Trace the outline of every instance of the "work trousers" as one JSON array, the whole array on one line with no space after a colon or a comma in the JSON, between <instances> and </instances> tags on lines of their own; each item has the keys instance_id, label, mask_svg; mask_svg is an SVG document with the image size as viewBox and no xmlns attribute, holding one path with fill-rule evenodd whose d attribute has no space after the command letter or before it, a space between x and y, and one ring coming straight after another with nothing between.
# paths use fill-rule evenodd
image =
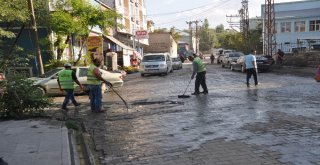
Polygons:
<instances>
[{"instance_id":1,"label":"work trousers","mask_svg":"<svg viewBox=\"0 0 320 165\"><path fill-rule=\"evenodd\" d=\"M203 93L204 92L208 93L208 91L206 83L206 71L202 71L204 72L198 72L196 76L195 85L195 93L199 93L200 92L199 90L200 84L203 89Z\"/></svg>"},{"instance_id":2,"label":"work trousers","mask_svg":"<svg viewBox=\"0 0 320 165\"><path fill-rule=\"evenodd\" d=\"M64 89L64 90L66 94L64 101L62 105L62 108L65 109L66 109L67 105L69 103L70 99L74 105L77 105L78 104L76 100L75 101L74 93L74 89Z\"/></svg>"}]
</instances>

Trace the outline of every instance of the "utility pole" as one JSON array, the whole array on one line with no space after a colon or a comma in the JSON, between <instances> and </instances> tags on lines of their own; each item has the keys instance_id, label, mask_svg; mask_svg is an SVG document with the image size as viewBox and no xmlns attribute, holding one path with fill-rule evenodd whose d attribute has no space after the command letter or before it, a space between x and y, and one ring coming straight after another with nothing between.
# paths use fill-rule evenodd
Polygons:
<instances>
[{"instance_id":1,"label":"utility pole","mask_svg":"<svg viewBox=\"0 0 320 165\"><path fill-rule=\"evenodd\" d=\"M190 41L190 50L193 50L193 46L192 37L193 39L192 30L192 21L187 21L185 22L189 25L189 29Z\"/></svg>"},{"instance_id":2,"label":"utility pole","mask_svg":"<svg viewBox=\"0 0 320 165\"><path fill-rule=\"evenodd\" d=\"M195 53L198 53L199 51L199 28L198 23L203 21L199 20L195 20L197 21L187 21L185 22L189 25L190 35L190 42L191 46L190 48L192 51L193 49ZM194 35L196 39L195 47L195 51L194 49L192 40L193 36L193 29L192 24L194 23L195 25L195 31Z\"/></svg>"},{"instance_id":3,"label":"utility pole","mask_svg":"<svg viewBox=\"0 0 320 165\"><path fill-rule=\"evenodd\" d=\"M43 73L44 75L44 72L42 60L41 51L40 49L38 36L36 22L34 11L33 4L32 0L28 0L28 5L30 13L32 24L31 28L32 28L34 35L35 44L36 52L37 61L38 69L38 74L42 75Z\"/></svg>"},{"instance_id":4,"label":"utility pole","mask_svg":"<svg viewBox=\"0 0 320 165\"><path fill-rule=\"evenodd\" d=\"M263 25L264 23L263 30L263 42L264 54L271 57L275 54L276 50L276 45L275 26L275 17L274 4L274 0L265 0L264 11L264 18Z\"/></svg>"},{"instance_id":5,"label":"utility pole","mask_svg":"<svg viewBox=\"0 0 320 165\"><path fill-rule=\"evenodd\" d=\"M199 52L199 39L200 41L199 34L199 28L198 23L203 21L199 20L195 20L197 21L192 21L195 23L196 27L195 38L196 36L196 51L195 49L197 55Z\"/></svg>"},{"instance_id":6,"label":"utility pole","mask_svg":"<svg viewBox=\"0 0 320 165\"><path fill-rule=\"evenodd\" d=\"M229 25L230 28L234 30L235 30L235 27L239 28L240 26L240 24L237 20L236 22L231 20L234 18L238 18L240 16L238 15L226 15L227 18L229 18L229 21L227 21Z\"/></svg>"},{"instance_id":7,"label":"utility pole","mask_svg":"<svg viewBox=\"0 0 320 165\"><path fill-rule=\"evenodd\" d=\"M244 42L244 46L247 52L249 47L248 43L249 45L249 19L248 4L248 0L242 0L242 7L239 11L240 17L241 18L240 21L240 28L242 33L242 37Z\"/></svg>"}]
</instances>

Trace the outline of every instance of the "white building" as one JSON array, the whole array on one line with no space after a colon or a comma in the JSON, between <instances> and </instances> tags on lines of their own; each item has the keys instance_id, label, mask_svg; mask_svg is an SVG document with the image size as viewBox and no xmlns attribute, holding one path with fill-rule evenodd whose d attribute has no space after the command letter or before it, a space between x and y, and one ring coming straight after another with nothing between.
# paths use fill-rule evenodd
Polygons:
<instances>
[{"instance_id":1,"label":"white building","mask_svg":"<svg viewBox=\"0 0 320 165\"><path fill-rule=\"evenodd\" d=\"M308 49L306 50L312 49L312 45L318 45L320 40L320 0L306 0L302 1L279 3L275 3L274 8L275 6L275 25L277 49L281 49L286 52L291 52L297 50L297 48ZM262 18L264 18L264 4L261 8L262 14Z\"/></svg>"}]
</instances>

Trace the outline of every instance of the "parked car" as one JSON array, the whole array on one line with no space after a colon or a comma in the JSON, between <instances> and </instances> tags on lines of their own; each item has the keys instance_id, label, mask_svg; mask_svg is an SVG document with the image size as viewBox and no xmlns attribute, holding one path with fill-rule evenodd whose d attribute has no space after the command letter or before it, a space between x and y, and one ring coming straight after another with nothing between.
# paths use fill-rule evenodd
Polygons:
<instances>
[{"instance_id":1,"label":"parked car","mask_svg":"<svg viewBox=\"0 0 320 165\"><path fill-rule=\"evenodd\" d=\"M172 65L172 60L169 54L170 53L150 53L144 55L142 60L140 64L140 69L139 69L141 76L144 76L146 74L163 74L167 75L170 71L172 74L173 70Z\"/></svg>"},{"instance_id":2,"label":"parked car","mask_svg":"<svg viewBox=\"0 0 320 165\"><path fill-rule=\"evenodd\" d=\"M274 64L274 62L273 58L269 57L271 58L266 57L266 56L262 54L260 55L254 55L256 56L256 60L258 69L259 72L268 71L269 71L272 64Z\"/></svg>"},{"instance_id":3,"label":"parked car","mask_svg":"<svg viewBox=\"0 0 320 165\"><path fill-rule=\"evenodd\" d=\"M234 62L236 62L240 56L244 56L245 55L241 52L228 52L230 53L226 53L224 57L222 58L221 62L221 66L224 67L225 67L225 66L229 68L231 67L231 63Z\"/></svg>"},{"instance_id":4,"label":"parked car","mask_svg":"<svg viewBox=\"0 0 320 165\"><path fill-rule=\"evenodd\" d=\"M50 95L54 95L61 94L61 92L59 88L57 80L58 76L58 73L64 69L63 67L59 67L49 71L38 77L33 77L28 79L35 80L34 85L40 87L37 89L41 90L42 93ZM113 87L119 87L123 86L123 77L121 73L114 73L101 69L100 70L103 78L113 84ZM87 83L87 75L88 67L72 67L72 70L74 70L79 81L82 84L86 87ZM83 93L77 84L75 84L75 88L74 93L79 94ZM108 86L104 83L102 83L102 92L104 92L108 90Z\"/></svg>"},{"instance_id":5,"label":"parked car","mask_svg":"<svg viewBox=\"0 0 320 165\"><path fill-rule=\"evenodd\" d=\"M224 49L220 50L219 49L218 54L215 59L217 59L217 64L221 63L222 61L222 60L227 53L234 52L234 50L222 50Z\"/></svg>"},{"instance_id":6,"label":"parked car","mask_svg":"<svg viewBox=\"0 0 320 165\"><path fill-rule=\"evenodd\" d=\"M239 70L242 72L245 72L245 68L244 64L245 56L240 56L237 60L236 62L232 62L230 68L232 71Z\"/></svg>"},{"instance_id":7,"label":"parked car","mask_svg":"<svg viewBox=\"0 0 320 165\"><path fill-rule=\"evenodd\" d=\"M180 58L172 58L172 65L173 69L177 69L176 70L182 69L182 63Z\"/></svg>"},{"instance_id":8,"label":"parked car","mask_svg":"<svg viewBox=\"0 0 320 165\"><path fill-rule=\"evenodd\" d=\"M263 55L255 55L256 59L256 61L258 69L259 72L266 71L268 71L270 68L273 63L274 65L274 60ZM236 70L240 70L241 72L245 72L245 68L244 64L245 56L240 56L238 60L236 62L232 62L230 67L232 71Z\"/></svg>"}]
</instances>

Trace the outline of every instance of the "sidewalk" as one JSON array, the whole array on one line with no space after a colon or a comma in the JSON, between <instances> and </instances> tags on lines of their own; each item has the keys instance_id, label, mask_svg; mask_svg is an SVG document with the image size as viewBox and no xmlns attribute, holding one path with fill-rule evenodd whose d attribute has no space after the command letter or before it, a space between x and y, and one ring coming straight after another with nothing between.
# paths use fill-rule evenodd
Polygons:
<instances>
[{"instance_id":1,"label":"sidewalk","mask_svg":"<svg viewBox=\"0 0 320 165\"><path fill-rule=\"evenodd\" d=\"M58 122L52 123L44 120L38 119L40 120L22 120L16 121L12 120L8 121L2 121L0 124L0 157L9 165L71 165L71 160L70 149L68 135L68 129L65 127L63 122ZM1 162L0 161L0 165L5 165L5 163Z\"/></svg>"}]
</instances>

